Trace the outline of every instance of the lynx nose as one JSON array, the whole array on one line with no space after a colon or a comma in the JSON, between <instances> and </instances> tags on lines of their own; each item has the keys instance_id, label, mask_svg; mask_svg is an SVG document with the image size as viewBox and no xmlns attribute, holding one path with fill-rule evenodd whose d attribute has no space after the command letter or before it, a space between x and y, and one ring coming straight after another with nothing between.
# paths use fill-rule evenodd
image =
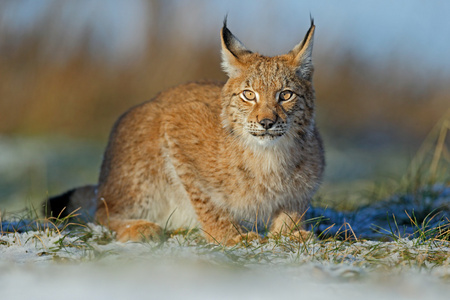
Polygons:
<instances>
[{"instance_id":1,"label":"lynx nose","mask_svg":"<svg viewBox=\"0 0 450 300\"><path fill-rule=\"evenodd\" d=\"M269 129L273 126L275 122L272 120L267 118L265 119L264 119L259 122L263 127L263 128L267 130L268 129Z\"/></svg>"}]
</instances>

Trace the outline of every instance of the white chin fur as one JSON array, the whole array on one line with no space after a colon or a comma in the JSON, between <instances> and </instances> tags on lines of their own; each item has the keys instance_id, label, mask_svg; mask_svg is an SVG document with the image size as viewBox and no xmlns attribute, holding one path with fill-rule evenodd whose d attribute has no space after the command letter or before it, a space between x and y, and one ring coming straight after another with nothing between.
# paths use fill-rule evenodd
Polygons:
<instances>
[{"instance_id":1,"label":"white chin fur","mask_svg":"<svg viewBox=\"0 0 450 300\"><path fill-rule=\"evenodd\" d=\"M266 147L274 145L277 143L281 136L273 136L267 135L261 136L257 136L249 135L251 136L253 141L255 141L258 145Z\"/></svg>"}]
</instances>

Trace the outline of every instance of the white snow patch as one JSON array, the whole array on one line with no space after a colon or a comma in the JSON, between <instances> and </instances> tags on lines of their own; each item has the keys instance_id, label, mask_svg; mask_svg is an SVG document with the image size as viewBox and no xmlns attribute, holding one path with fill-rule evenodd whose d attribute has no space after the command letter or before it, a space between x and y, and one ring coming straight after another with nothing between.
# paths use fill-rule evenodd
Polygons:
<instances>
[{"instance_id":1,"label":"white snow patch","mask_svg":"<svg viewBox=\"0 0 450 300\"><path fill-rule=\"evenodd\" d=\"M394 274L372 271L358 265L361 259L358 255L348 255L344 252L340 263L314 259L314 255L320 252L320 244L312 243L287 251L273 241L263 244L254 243L253 247L225 248L199 244L180 235L174 236L162 244L154 243L121 243L113 241L103 245L96 240L105 234L105 228L89 224L93 235L87 242L91 247L83 247L76 236L60 234L48 230L4 235L0 237L0 286L2 299L214 299L285 299L289 298L308 299L396 299L448 299L450 287L441 280L450 276L449 260L441 266L426 271L407 268ZM409 239L393 243L382 243L386 247L408 247L418 249ZM399 259L395 253L387 259L395 264ZM362 247L363 243L353 243L350 247ZM375 246L382 242L364 242Z\"/></svg>"}]
</instances>

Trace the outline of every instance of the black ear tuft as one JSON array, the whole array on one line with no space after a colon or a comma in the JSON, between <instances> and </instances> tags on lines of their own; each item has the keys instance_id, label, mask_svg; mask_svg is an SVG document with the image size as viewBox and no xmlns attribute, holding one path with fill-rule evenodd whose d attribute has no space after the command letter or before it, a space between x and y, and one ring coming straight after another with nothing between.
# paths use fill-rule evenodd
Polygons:
<instances>
[{"instance_id":1,"label":"black ear tuft","mask_svg":"<svg viewBox=\"0 0 450 300\"><path fill-rule=\"evenodd\" d=\"M303 78L307 80L311 80L313 71L312 56L312 52L314 35L315 29L314 20L310 14L311 24L303 40L297 45L294 48L290 53L293 55L294 62L297 68L298 75Z\"/></svg>"},{"instance_id":2,"label":"black ear tuft","mask_svg":"<svg viewBox=\"0 0 450 300\"><path fill-rule=\"evenodd\" d=\"M222 31L221 29L222 52L222 67L227 74L231 77L236 76L240 71L242 67L243 61L245 61L245 55L252 53L235 37L227 27L227 16L225 16Z\"/></svg>"},{"instance_id":3,"label":"black ear tuft","mask_svg":"<svg viewBox=\"0 0 450 300\"><path fill-rule=\"evenodd\" d=\"M228 13L227 13L224 18L223 24L223 28L227 28L227 23Z\"/></svg>"},{"instance_id":4,"label":"black ear tuft","mask_svg":"<svg viewBox=\"0 0 450 300\"><path fill-rule=\"evenodd\" d=\"M228 14L226 14L223 23L222 34L223 42L224 42L226 47L234 57L237 57L236 53L234 53L233 44L232 46L233 40L235 38L231 32L227 27L227 22Z\"/></svg>"}]
</instances>

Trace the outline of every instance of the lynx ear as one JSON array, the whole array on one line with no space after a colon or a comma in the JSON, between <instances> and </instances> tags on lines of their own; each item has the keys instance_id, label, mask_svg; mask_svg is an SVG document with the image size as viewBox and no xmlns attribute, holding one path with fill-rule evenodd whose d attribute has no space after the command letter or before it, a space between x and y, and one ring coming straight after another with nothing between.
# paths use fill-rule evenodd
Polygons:
<instances>
[{"instance_id":1,"label":"lynx ear","mask_svg":"<svg viewBox=\"0 0 450 300\"><path fill-rule=\"evenodd\" d=\"M315 29L314 21L311 17L311 25L302 42L295 46L291 52L293 56L294 61L293 61L297 69L298 76L310 81L312 78L313 70L314 70L312 62L312 54L314 33Z\"/></svg>"},{"instance_id":2,"label":"lynx ear","mask_svg":"<svg viewBox=\"0 0 450 300\"><path fill-rule=\"evenodd\" d=\"M244 66L244 56L252 53L251 51L247 50L243 44L235 37L227 27L227 18L225 17L224 23L221 32L222 56L222 66L223 70L227 73L229 77L234 77L238 75L240 71Z\"/></svg>"}]
</instances>

